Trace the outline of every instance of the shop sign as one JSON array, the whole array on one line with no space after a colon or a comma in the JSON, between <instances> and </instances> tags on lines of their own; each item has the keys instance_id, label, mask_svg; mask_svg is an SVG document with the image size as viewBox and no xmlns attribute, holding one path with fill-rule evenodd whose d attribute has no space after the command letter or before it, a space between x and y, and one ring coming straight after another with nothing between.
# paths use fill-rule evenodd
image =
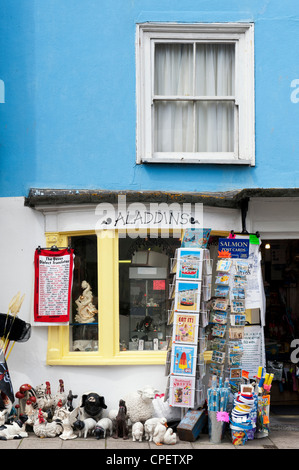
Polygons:
<instances>
[{"instance_id":1,"label":"shop sign","mask_svg":"<svg viewBox=\"0 0 299 470\"><path fill-rule=\"evenodd\" d=\"M247 259L249 256L249 239L236 238L232 239L226 238L220 238L219 240L218 251L219 257L238 258Z\"/></svg>"},{"instance_id":2,"label":"shop sign","mask_svg":"<svg viewBox=\"0 0 299 470\"><path fill-rule=\"evenodd\" d=\"M149 236L152 230L153 236L159 229L177 230L180 238L182 229L193 228L199 229L203 227L203 203L197 203L193 204L189 203L153 203L145 204L138 202L127 204L125 196L119 196L117 205L106 203L99 204L96 209L96 214L98 218L95 229L100 231L107 230L125 230L129 236L131 231L136 232L144 230L149 230Z\"/></svg>"}]
</instances>

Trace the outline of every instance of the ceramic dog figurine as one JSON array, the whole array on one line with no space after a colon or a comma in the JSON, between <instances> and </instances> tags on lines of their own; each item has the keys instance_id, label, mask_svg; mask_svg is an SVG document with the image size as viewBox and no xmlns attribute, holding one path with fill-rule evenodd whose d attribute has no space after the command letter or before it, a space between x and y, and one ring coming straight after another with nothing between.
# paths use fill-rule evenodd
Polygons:
<instances>
[{"instance_id":1,"label":"ceramic dog figurine","mask_svg":"<svg viewBox=\"0 0 299 470\"><path fill-rule=\"evenodd\" d=\"M119 409L118 413L116 417L116 428L115 433L112 438L116 438L123 437L123 439L128 439L128 435L127 416L127 410L126 405L124 400L120 400L119 403Z\"/></svg>"}]
</instances>

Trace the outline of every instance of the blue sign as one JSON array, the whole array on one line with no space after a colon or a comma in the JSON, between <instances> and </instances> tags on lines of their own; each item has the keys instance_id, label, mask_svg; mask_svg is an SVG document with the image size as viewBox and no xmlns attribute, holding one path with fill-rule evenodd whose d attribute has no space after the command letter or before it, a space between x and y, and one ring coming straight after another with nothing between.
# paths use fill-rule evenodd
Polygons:
<instances>
[{"instance_id":1,"label":"blue sign","mask_svg":"<svg viewBox=\"0 0 299 470\"><path fill-rule=\"evenodd\" d=\"M231 254L231 258L240 258L244 259L249 257L249 239L237 238L232 239L226 238L220 238L219 241L219 245L218 249L219 253L219 257L221 257L221 252L228 252Z\"/></svg>"}]
</instances>

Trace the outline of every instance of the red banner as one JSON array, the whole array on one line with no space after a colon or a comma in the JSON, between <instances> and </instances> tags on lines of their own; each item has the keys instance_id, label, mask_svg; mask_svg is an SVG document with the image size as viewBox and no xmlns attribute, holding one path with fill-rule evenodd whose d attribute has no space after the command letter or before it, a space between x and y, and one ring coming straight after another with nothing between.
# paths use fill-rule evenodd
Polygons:
<instances>
[{"instance_id":1,"label":"red banner","mask_svg":"<svg viewBox=\"0 0 299 470\"><path fill-rule=\"evenodd\" d=\"M35 254L35 279L34 302L34 320L37 322L68 322L70 310L71 294L73 275L73 261L74 257L72 248L65 249L54 251L43 249L36 249Z\"/></svg>"}]
</instances>

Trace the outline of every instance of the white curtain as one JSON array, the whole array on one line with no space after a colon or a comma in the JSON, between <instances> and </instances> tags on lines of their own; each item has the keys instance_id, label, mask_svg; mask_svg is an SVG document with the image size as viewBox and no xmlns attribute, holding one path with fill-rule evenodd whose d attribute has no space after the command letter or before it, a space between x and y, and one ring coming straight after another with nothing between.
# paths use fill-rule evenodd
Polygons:
<instances>
[{"instance_id":1,"label":"white curtain","mask_svg":"<svg viewBox=\"0 0 299 470\"><path fill-rule=\"evenodd\" d=\"M194 50L194 44L156 44L155 57L154 94L161 96L199 96L220 97L234 95L234 44L207 44L197 43ZM232 152L234 148L234 103L227 101L169 101L165 100L161 101L155 101L154 108L155 136L155 152Z\"/></svg>"}]
</instances>

